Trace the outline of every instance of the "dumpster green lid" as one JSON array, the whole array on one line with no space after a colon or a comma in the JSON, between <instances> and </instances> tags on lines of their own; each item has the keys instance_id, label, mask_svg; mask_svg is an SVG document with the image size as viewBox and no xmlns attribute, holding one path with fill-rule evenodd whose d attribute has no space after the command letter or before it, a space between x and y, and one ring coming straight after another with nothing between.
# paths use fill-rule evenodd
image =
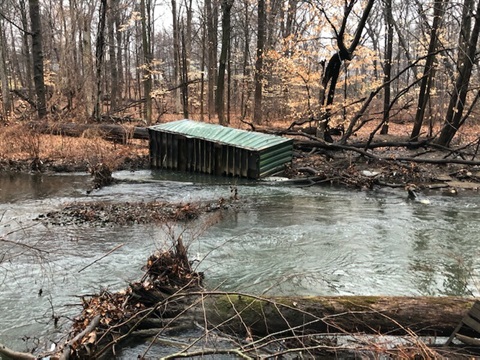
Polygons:
<instances>
[{"instance_id":1,"label":"dumpster green lid","mask_svg":"<svg viewBox=\"0 0 480 360\"><path fill-rule=\"evenodd\" d=\"M200 122L186 119L152 126L149 128L156 131L180 134L189 137L194 137L209 141L221 143L247 149L256 150L261 150L282 144L292 143L293 139L288 139L278 136L232 128L214 124Z\"/></svg>"}]
</instances>

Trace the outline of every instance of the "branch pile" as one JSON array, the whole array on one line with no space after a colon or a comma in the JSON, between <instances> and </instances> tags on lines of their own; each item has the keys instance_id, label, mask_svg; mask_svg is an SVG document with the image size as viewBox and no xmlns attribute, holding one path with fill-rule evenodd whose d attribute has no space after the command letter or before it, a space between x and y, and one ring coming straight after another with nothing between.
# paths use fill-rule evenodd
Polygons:
<instances>
[{"instance_id":1,"label":"branch pile","mask_svg":"<svg viewBox=\"0 0 480 360\"><path fill-rule=\"evenodd\" d=\"M146 336L167 330L178 324L171 320L177 316L187 305L183 298L170 299L171 295L179 291L190 292L199 292L202 288L203 274L193 271L186 255L186 250L180 237L173 248L154 254L149 257L145 267L146 273L140 281L131 284L126 290L115 293L104 291L97 295L82 299L83 310L80 316L75 318L69 338L73 339L84 331L90 324L99 323L91 331L73 343L67 341L67 359L78 359L108 357L123 340Z\"/></svg>"}]
</instances>

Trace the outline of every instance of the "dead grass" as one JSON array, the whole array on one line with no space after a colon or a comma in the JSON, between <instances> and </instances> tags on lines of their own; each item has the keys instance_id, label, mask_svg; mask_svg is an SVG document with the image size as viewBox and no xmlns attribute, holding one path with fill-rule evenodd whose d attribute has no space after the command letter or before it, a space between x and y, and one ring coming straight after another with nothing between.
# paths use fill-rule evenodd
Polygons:
<instances>
[{"instance_id":1,"label":"dead grass","mask_svg":"<svg viewBox=\"0 0 480 360\"><path fill-rule=\"evenodd\" d=\"M37 158L43 161L84 164L89 167L102 163L108 164L111 169L115 169L127 158L142 156L148 155L148 145L146 141L135 140L126 145L117 144L104 140L98 136L92 136L76 138L72 137L40 134L32 132L29 128L23 125L12 125L4 128L0 136L0 160L19 161L29 161Z\"/></svg>"}]
</instances>

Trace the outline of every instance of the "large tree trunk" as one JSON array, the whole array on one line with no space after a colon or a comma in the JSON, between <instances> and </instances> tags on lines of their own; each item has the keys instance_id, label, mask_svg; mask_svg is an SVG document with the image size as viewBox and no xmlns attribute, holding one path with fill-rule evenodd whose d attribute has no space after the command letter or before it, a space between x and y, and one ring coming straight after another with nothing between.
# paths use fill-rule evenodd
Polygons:
<instances>
[{"instance_id":1,"label":"large tree trunk","mask_svg":"<svg viewBox=\"0 0 480 360\"><path fill-rule=\"evenodd\" d=\"M228 51L230 46L230 33L231 11L233 4L233 0L223 0L222 5L223 12L222 21L222 44L220 58L218 75L217 79L216 106L216 112L218 116L219 122L222 125L226 125L224 108L225 100L225 77Z\"/></svg>"},{"instance_id":2,"label":"large tree trunk","mask_svg":"<svg viewBox=\"0 0 480 360\"><path fill-rule=\"evenodd\" d=\"M302 297L282 297L260 298L252 296L231 294L207 298L208 304L204 306L207 311L206 317L212 326L220 325L225 330L230 333L243 334L249 329L253 335L262 337L271 334L288 330L297 327L297 330L313 333L333 333L406 334L408 329L419 335L428 335L449 336L473 304L474 300L454 297L393 297L371 296Z\"/></svg>"},{"instance_id":3,"label":"large tree trunk","mask_svg":"<svg viewBox=\"0 0 480 360\"><path fill-rule=\"evenodd\" d=\"M150 0L141 0L140 5L142 32L143 64L143 88L145 100L144 111L143 115L148 126L150 125L152 120L152 99L151 95L153 83L152 78L152 61L153 59L151 47L151 41L150 16L151 7Z\"/></svg>"},{"instance_id":4,"label":"large tree trunk","mask_svg":"<svg viewBox=\"0 0 480 360\"><path fill-rule=\"evenodd\" d=\"M385 16L385 25L386 29L385 48L384 71L384 83L386 84L384 90L383 118L383 125L381 130L381 134L388 134L389 126L390 107L391 91L391 85L390 83L392 67L393 39L393 25L392 4L392 0L385 0L385 10L384 8Z\"/></svg>"},{"instance_id":5,"label":"large tree trunk","mask_svg":"<svg viewBox=\"0 0 480 360\"><path fill-rule=\"evenodd\" d=\"M21 85L26 88L28 92L28 98L33 100L34 96L32 81L32 72L33 68L32 65L31 52L29 38L30 34L26 31L22 33L22 55L25 60L25 72L22 77L22 73L23 72L19 71L19 77ZM20 0L19 5L21 16L21 22L24 29L28 29L27 11L26 7L25 0Z\"/></svg>"},{"instance_id":6,"label":"large tree trunk","mask_svg":"<svg viewBox=\"0 0 480 360\"><path fill-rule=\"evenodd\" d=\"M422 126L425 112L430 96L430 91L433 79L435 52L438 45L438 33L442 20L444 12L444 4L443 0L434 0L434 15L433 24L431 29L430 40L428 50L428 56L426 60L423 77L421 82L420 91L418 98L418 103L414 125L410 138L413 141L417 141L420 134L421 126Z\"/></svg>"},{"instance_id":7,"label":"large tree trunk","mask_svg":"<svg viewBox=\"0 0 480 360\"><path fill-rule=\"evenodd\" d=\"M0 80L1 88L2 106L3 116L7 119L11 111L11 99L9 86L8 81L7 65L6 58L5 49L7 49L4 35L3 26L3 20L0 20Z\"/></svg>"},{"instance_id":8,"label":"large tree trunk","mask_svg":"<svg viewBox=\"0 0 480 360\"><path fill-rule=\"evenodd\" d=\"M208 78L207 90L208 108L208 117L211 118L215 111L215 87L217 72L217 34L218 12L218 6L215 0L205 0L206 13L207 17L207 56Z\"/></svg>"},{"instance_id":9,"label":"large tree trunk","mask_svg":"<svg viewBox=\"0 0 480 360\"><path fill-rule=\"evenodd\" d=\"M180 112L180 86L179 88L181 70L180 67L180 31L178 22L177 5L176 0L171 0L172 10L172 19L173 41L173 58L174 64L173 69L174 85L176 88L173 93L174 95L174 100L175 112Z\"/></svg>"},{"instance_id":10,"label":"large tree trunk","mask_svg":"<svg viewBox=\"0 0 480 360\"><path fill-rule=\"evenodd\" d=\"M244 0L243 4L244 8L244 14L243 31L244 35L243 42L242 77L242 80L240 106L241 120L244 120L247 114L248 106L248 101L250 94L250 88L248 84L249 83L248 79L250 75L249 59L250 55L249 49L250 37L250 29L249 2L248 0Z\"/></svg>"},{"instance_id":11,"label":"large tree trunk","mask_svg":"<svg viewBox=\"0 0 480 360\"><path fill-rule=\"evenodd\" d=\"M95 107L95 87L93 55L91 36L92 29L91 24L93 17L93 7L87 11L80 11L80 16L82 25L81 42L81 48L82 63L80 69L80 73L81 79L78 79L81 86L81 103L84 109L84 114L89 117L93 114Z\"/></svg>"},{"instance_id":12,"label":"large tree trunk","mask_svg":"<svg viewBox=\"0 0 480 360\"><path fill-rule=\"evenodd\" d=\"M32 46L33 68L36 97L37 111L39 119L47 115L46 100L46 93L44 79L44 68L42 44L42 32L40 12L39 1L37 0L29 0L32 38Z\"/></svg>"},{"instance_id":13,"label":"large tree trunk","mask_svg":"<svg viewBox=\"0 0 480 360\"><path fill-rule=\"evenodd\" d=\"M263 68L266 34L266 0L258 0L258 11L257 34L257 46L255 68L255 81L254 104L253 122L258 125L262 124L263 120L263 109L262 105L263 101Z\"/></svg>"},{"instance_id":14,"label":"large tree trunk","mask_svg":"<svg viewBox=\"0 0 480 360\"><path fill-rule=\"evenodd\" d=\"M181 80L182 98L183 114L184 118L189 119L189 90L188 86L189 80L188 66L187 43L185 36L184 28L182 27L181 35L182 41L182 53Z\"/></svg>"},{"instance_id":15,"label":"large tree trunk","mask_svg":"<svg viewBox=\"0 0 480 360\"><path fill-rule=\"evenodd\" d=\"M468 48L466 54L460 53L461 60L456 79L455 86L452 92L446 115L444 124L437 142L439 145L448 146L463 122L462 118L471 77L476 54L477 46L480 30L480 0L477 3L476 10L474 14L475 23L468 43ZM466 0L464 6L467 7L474 1L472 0ZM462 32L468 32L468 29L462 27Z\"/></svg>"},{"instance_id":16,"label":"large tree trunk","mask_svg":"<svg viewBox=\"0 0 480 360\"><path fill-rule=\"evenodd\" d=\"M94 109L93 118L98 121L101 119L102 108L103 98L103 90L102 86L103 80L103 76L102 72L104 55L105 41L106 12L107 6L107 0L101 0L100 4L99 13L99 26L97 35L96 52L96 88L95 105Z\"/></svg>"},{"instance_id":17,"label":"large tree trunk","mask_svg":"<svg viewBox=\"0 0 480 360\"><path fill-rule=\"evenodd\" d=\"M115 40L116 42L115 31L115 20L118 16L118 9L117 5L116 0L109 0L109 9L107 22L109 45L108 43L109 55L110 77L110 110L114 112L117 107L118 102L118 94L120 90L118 79L118 75L117 66Z\"/></svg>"},{"instance_id":18,"label":"large tree trunk","mask_svg":"<svg viewBox=\"0 0 480 360\"><path fill-rule=\"evenodd\" d=\"M123 52L122 50L124 45L123 40L123 32L119 30L122 24L121 22L120 11L116 5L117 12L116 10L115 15L115 20L114 18L116 33L116 39L117 53L116 57L117 63L116 65L118 81L118 87L117 93L118 101L121 102L124 97L125 83L124 68L127 68L126 66L124 67ZM127 53L124 54L127 56Z\"/></svg>"}]
</instances>

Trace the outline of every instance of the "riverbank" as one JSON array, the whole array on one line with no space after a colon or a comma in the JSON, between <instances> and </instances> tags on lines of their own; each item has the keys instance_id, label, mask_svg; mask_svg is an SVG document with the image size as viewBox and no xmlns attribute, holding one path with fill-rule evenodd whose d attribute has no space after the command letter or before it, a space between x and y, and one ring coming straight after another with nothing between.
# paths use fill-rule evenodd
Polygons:
<instances>
[{"instance_id":1,"label":"riverbank","mask_svg":"<svg viewBox=\"0 0 480 360\"><path fill-rule=\"evenodd\" d=\"M399 129L393 135L378 135L370 150L361 149L360 145L368 141L368 128L357 135L354 145L342 146L316 143L301 136L289 135L296 139L294 157L291 165L285 170L285 175L296 182L308 185L323 184L339 185L357 189L368 190L377 187L395 187L404 188L408 185L413 184L422 191L439 191L446 195L455 195L462 192L477 192L480 188L480 164L475 161L478 148L478 141L473 141L472 136L466 137L452 149L443 149L425 144L413 147L408 145L407 139ZM92 172L100 164L105 164L111 171L149 169L148 140L131 139L124 143L116 143L103 139L102 134L92 130L85 130L80 137L71 137L38 133L23 125L6 126L0 138L0 171L17 172Z\"/></svg>"}]
</instances>

